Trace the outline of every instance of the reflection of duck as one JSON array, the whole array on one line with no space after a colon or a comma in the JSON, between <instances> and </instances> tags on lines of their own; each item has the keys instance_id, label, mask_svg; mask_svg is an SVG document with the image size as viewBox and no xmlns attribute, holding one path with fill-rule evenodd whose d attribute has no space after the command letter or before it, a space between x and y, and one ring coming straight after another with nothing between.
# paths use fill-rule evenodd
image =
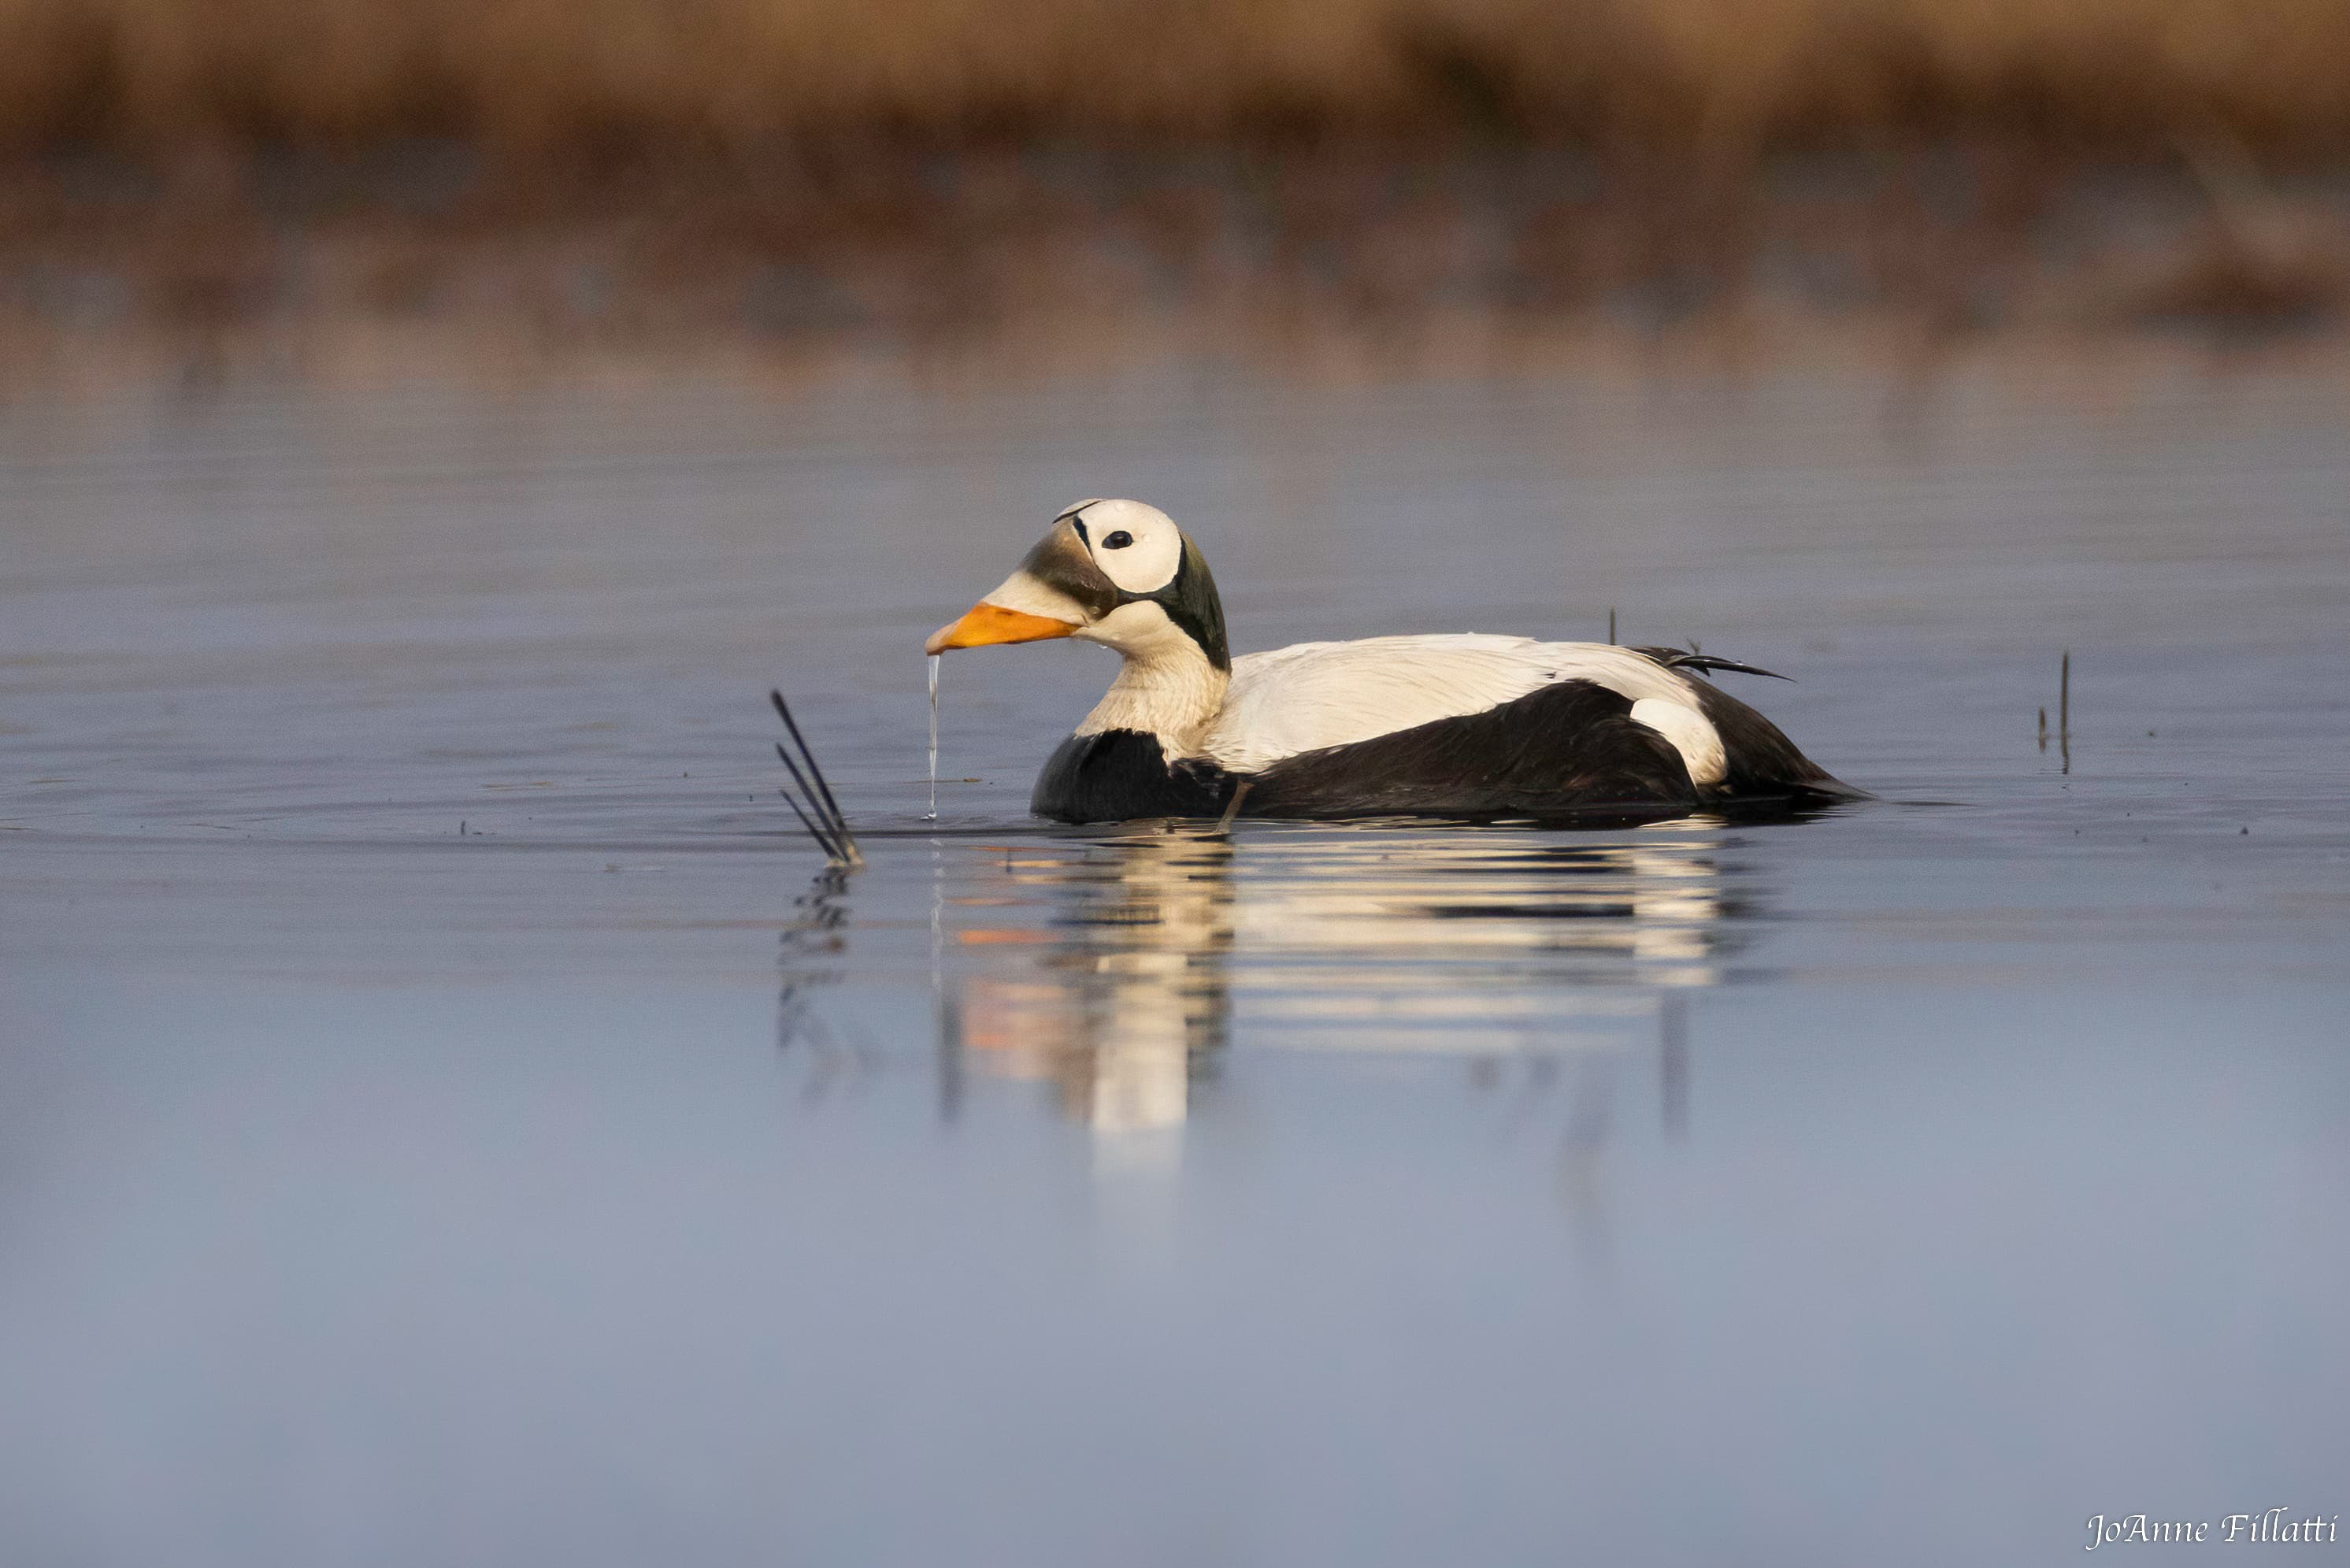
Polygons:
<instances>
[{"instance_id":1,"label":"reflection of duck","mask_svg":"<svg viewBox=\"0 0 2350 1568\"><path fill-rule=\"evenodd\" d=\"M1804 757L1766 718L1687 671L1749 668L1692 653L1488 636L1387 637L1230 657L1220 598L1201 552L1163 513L1134 501L1087 501L1064 512L1011 578L928 642L928 651L1073 636L1116 649L1124 665L1103 701L1045 764L1032 802L1038 814L1074 822L1228 814L1311 819L1404 815L1493 818L1553 816L1605 808L1648 816L1680 814L1711 803L1815 802L1860 796Z\"/></svg>"},{"instance_id":2,"label":"reflection of duck","mask_svg":"<svg viewBox=\"0 0 2350 1568\"><path fill-rule=\"evenodd\" d=\"M1188 1116L1193 1083L1210 1072L1237 1023L1263 1044L1466 1054L1617 1048L1669 1030L1669 992L1715 983L1726 902L1715 862L1721 824L1688 818L1594 843L1539 835L1294 831L1253 835L1237 846L1216 832L1172 832L1088 845L1039 845L1014 856L977 857L949 906L975 918L953 940L991 961L959 985L962 1059L986 1073L1055 1083L1066 1111L1107 1133L1170 1125Z\"/></svg>"},{"instance_id":3,"label":"reflection of duck","mask_svg":"<svg viewBox=\"0 0 2350 1568\"><path fill-rule=\"evenodd\" d=\"M1229 844L1219 836L1164 835L1098 846L1115 857L1106 869L1090 855L1077 866L1043 857L1003 861L1002 874L1022 889L1043 888L1067 900L1051 911L1060 936L1039 940L1036 962L1026 974L973 976L962 992L962 1044L1000 1076L1047 1078L1058 1085L1066 1110L1107 1133L1180 1124L1188 1116L1191 1080L1223 1044L1229 1011L1222 961L1232 937ZM1024 943L1043 934L983 926L962 930L960 940L974 947Z\"/></svg>"}]
</instances>

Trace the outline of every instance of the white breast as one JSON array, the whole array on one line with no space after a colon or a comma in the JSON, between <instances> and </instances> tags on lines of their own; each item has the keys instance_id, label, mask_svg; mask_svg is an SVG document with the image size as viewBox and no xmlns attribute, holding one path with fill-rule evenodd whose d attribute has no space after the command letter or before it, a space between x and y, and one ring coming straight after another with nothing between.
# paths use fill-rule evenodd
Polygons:
<instances>
[{"instance_id":1,"label":"white breast","mask_svg":"<svg viewBox=\"0 0 2350 1568\"><path fill-rule=\"evenodd\" d=\"M1460 634L1303 644L1234 659L1229 691L1200 749L1218 763L1235 772L1253 772L1301 753L1355 743L1440 720L1482 712L1561 681L1586 680L1633 700L1632 719L1659 732L1679 751L1696 783L1716 784L1726 771L1721 742L1685 678L1635 652L1609 645L1541 642L1500 635Z\"/></svg>"}]
</instances>

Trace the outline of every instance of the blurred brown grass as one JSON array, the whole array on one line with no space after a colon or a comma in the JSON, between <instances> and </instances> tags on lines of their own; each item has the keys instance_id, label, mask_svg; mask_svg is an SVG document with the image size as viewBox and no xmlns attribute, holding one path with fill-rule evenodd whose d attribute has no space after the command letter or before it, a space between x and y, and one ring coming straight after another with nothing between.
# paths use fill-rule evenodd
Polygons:
<instances>
[{"instance_id":1,"label":"blurred brown grass","mask_svg":"<svg viewBox=\"0 0 2350 1568\"><path fill-rule=\"evenodd\" d=\"M518 153L671 145L724 150L781 138L879 136L928 142L1054 139L1175 140L1429 134L1743 151L1981 132L2104 149L2167 145L2180 135L2220 134L2264 156L2331 157L2350 147L2350 2L2335 0L0 0L0 140L21 149L71 143L143 153L191 143L333 145L421 135Z\"/></svg>"},{"instance_id":2,"label":"blurred brown grass","mask_svg":"<svg viewBox=\"0 0 2350 1568\"><path fill-rule=\"evenodd\" d=\"M2350 0L0 0L0 383L157 330L206 363L240 341L295 343L341 330L572 345L754 344L783 352L1050 342L1225 324L1234 343L1410 345L1463 332L1496 344L1696 328L1740 338L1758 320L1874 325L1924 358L1993 331L2190 331L2235 340L2337 332L2350 315Z\"/></svg>"}]
</instances>

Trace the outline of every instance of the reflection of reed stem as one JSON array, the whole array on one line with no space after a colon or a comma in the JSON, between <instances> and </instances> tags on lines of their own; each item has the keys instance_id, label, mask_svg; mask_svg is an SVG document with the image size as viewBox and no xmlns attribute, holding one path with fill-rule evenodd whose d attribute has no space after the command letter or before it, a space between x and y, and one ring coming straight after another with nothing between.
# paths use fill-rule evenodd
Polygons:
<instances>
[{"instance_id":1,"label":"reflection of reed stem","mask_svg":"<svg viewBox=\"0 0 2350 1568\"><path fill-rule=\"evenodd\" d=\"M1660 1047L1660 1094L1663 1132L1667 1138L1677 1141L1686 1138L1688 1129L1690 1074L1686 998L1670 992L1661 999L1659 1014Z\"/></svg>"},{"instance_id":2,"label":"reflection of reed stem","mask_svg":"<svg viewBox=\"0 0 2350 1568\"><path fill-rule=\"evenodd\" d=\"M837 961L844 949L847 912L843 898L847 884L839 867L828 866L813 879L807 891L795 900L793 918L779 935L779 960L783 981L777 1002L776 1048L784 1052L803 1036L827 1037L828 1033L810 1012L814 991L839 981L839 968L819 965L818 961Z\"/></svg>"}]
</instances>

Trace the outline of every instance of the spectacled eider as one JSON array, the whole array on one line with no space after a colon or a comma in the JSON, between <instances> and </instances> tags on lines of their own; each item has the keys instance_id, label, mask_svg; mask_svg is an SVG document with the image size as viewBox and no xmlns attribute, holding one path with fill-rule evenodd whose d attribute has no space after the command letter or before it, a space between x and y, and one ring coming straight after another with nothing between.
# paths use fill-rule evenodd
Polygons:
<instances>
[{"instance_id":1,"label":"spectacled eider","mask_svg":"<svg viewBox=\"0 0 2350 1568\"><path fill-rule=\"evenodd\" d=\"M1218 591L1200 550L1163 512L1132 500L1091 500L1066 509L1010 578L926 643L927 652L1074 636L1116 649L1124 663L1104 699L1046 762L1031 801L1035 814L1072 823L1225 815L1302 818L1422 815L1471 819L1563 817L1610 811L1653 816L1742 804L1799 805L1866 796L1814 764L1763 716L1683 670L1749 668L1676 650L1478 635L1390 636L1231 657Z\"/></svg>"}]
</instances>

